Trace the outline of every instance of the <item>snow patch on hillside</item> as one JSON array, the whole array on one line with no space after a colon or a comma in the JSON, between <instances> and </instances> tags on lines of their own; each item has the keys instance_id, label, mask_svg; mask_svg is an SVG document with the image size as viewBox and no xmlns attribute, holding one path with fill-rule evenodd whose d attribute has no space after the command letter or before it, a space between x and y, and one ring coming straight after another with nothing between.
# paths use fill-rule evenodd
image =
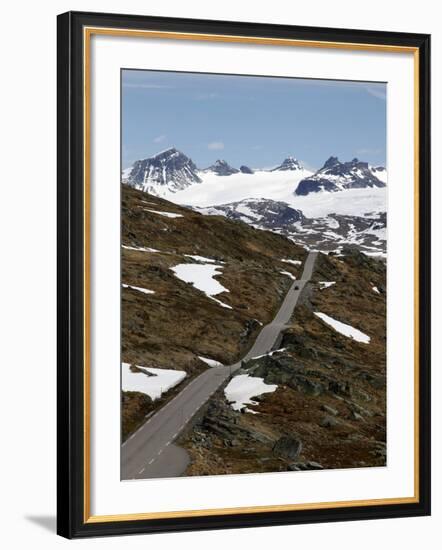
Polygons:
<instances>
[{"instance_id":1,"label":"snow patch on hillside","mask_svg":"<svg viewBox=\"0 0 442 550\"><path fill-rule=\"evenodd\" d=\"M223 267L222 265L212 264L179 264L170 268L179 279L192 285L206 294L210 298L225 308L232 309L231 306L222 302L214 296L223 292L229 292L229 290L222 285L214 277L221 274Z\"/></svg>"},{"instance_id":2,"label":"snow patch on hillside","mask_svg":"<svg viewBox=\"0 0 442 550\"><path fill-rule=\"evenodd\" d=\"M185 257L188 257L198 262L211 263L215 263L215 261L216 260L197 255L184 254Z\"/></svg>"},{"instance_id":3,"label":"snow patch on hillside","mask_svg":"<svg viewBox=\"0 0 442 550\"><path fill-rule=\"evenodd\" d=\"M151 368L136 366L140 371L135 371L130 370L131 364L122 362L122 391L134 391L143 393L147 395L153 400L160 398L166 392L181 382L187 375L185 371Z\"/></svg>"},{"instance_id":4,"label":"snow patch on hillside","mask_svg":"<svg viewBox=\"0 0 442 550\"><path fill-rule=\"evenodd\" d=\"M173 218L181 218L184 216L181 214L175 213L162 211L158 211L149 209L143 209L146 211L164 216L164 217Z\"/></svg>"},{"instance_id":5,"label":"snow patch on hillside","mask_svg":"<svg viewBox=\"0 0 442 550\"><path fill-rule=\"evenodd\" d=\"M360 343L369 344L371 340L369 336L355 328L350 325L341 322L323 313L319 312L315 312L313 313L332 328L339 333Z\"/></svg>"},{"instance_id":6,"label":"snow patch on hillside","mask_svg":"<svg viewBox=\"0 0 442 550\"><path fill-rule=\"evenodd\" d=\"M218 367L222 367L223 365L223 364L215 360L201 356L198 356L198 357L201 361L205 363L209 366L213 368Z\"/></svg>"},{"instance_id":7,"label":"snow patch on hillside","mask_svg":"<svg viewBox=\"0 0 442 550\"><path fill-rule=\"evenodd\" d=\"M296 280L296 276L291 273L287 271L280 271L280 273L291 278L292 280Z\"/></svg>"},{"instance_id":8,"label":"snow patch on hillside","mask_svg":"<svg viewBox=\"0 0 442 550\"><path fill-rule=\"evenodd\" d=\"M124 289L125 288L133 290L146 294L154 294L155 292L155 291L148 289L131 285L125 284L123 283L122 285Z\"/></svg>"},{"instance_id":9,"label":"snow patch on hillside","mask_svg":"<svg viewBox=\"0 0 442 550\"><path fill-rule=\"evenodd\" d=\"M328 288L332 286L337 283L334 281L327 282L325 281L319 281L320 286L321 284L320 290L322 290Z\"/></svg>"},{"instance_id":10,"label":"snow patch on hillside","mask_svg":"<svg viewBox=\"0 0 442 550\"><path fill-rule=\"evenodd\" d=\"M153 248L145 247L137 247L126 245L122 245L122 248L129 250L136 251L147 252L154 253L161 252L158 250Z\"/></svg>"},{"instance_id":11,"label":"snow patch on hillside","mask_svg":"<svg viewBox=\"0 0 442 550\"><path fill-rule=\"evenodd\" d=\"M227 401L229 402L233 409L238 411L247 405L257 405L258 403L251 398L267 393L273 392L277 389L278 385L269 385L264 382L263 378L249 376L249 374L234 376L226 387L224 391ZM249 409L248 412L252 412Z\"/></svg>"}]
</instances>

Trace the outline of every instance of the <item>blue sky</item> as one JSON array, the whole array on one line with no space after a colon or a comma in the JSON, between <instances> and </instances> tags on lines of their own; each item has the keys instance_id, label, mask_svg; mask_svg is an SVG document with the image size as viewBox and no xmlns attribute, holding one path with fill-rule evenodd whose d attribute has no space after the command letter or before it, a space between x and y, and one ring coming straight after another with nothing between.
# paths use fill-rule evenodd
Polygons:
<instances>
[{"instance_id":1,"label":"blue sky","mask_svg":"<svg viewBox=\"0 0 442 550\"><path fill-rule=\"evenodd\" d=\"M219 158L224 159L234 166L244 164L255 168L276 166L288 155L294 156L310 168L320 168L329 156L338 156L342 161L357 157L375 165L386 165L386 84L378 83L228 75L150 71L122 70L122 164L124 169L136 160L150 156L173 145L190 157L201 168L205 168Z\"/></svg>"}]
</instances>

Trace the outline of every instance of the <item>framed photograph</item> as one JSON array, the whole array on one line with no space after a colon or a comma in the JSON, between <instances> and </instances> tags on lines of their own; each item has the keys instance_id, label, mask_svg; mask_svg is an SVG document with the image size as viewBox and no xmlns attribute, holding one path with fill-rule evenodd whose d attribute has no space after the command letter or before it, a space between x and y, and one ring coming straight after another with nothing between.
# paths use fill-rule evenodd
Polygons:
<instances>
[{"instance_id":1,"label":"framed photograph","mask_svg":"<svg viewBox=\"0 0 442 550\"><path fill-rule=\"evenodd\" d=\"M429 35L121 15L70 12L58 16L58 533L67 538L425 515L430 514L430 39Z\"/></svg>"}]
</instances>

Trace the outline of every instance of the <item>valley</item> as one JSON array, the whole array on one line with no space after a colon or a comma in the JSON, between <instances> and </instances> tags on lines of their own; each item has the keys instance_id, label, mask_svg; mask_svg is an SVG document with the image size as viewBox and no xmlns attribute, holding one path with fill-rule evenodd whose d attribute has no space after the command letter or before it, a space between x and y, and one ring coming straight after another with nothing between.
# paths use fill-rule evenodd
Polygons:
<instances>
[{"instance_id":1,"label":"valley","mask_svg":"<svg viewBox=\"0 0 442 550\"><path fill-rule=\"evenodd\" d=\"M229 215L204 214L123 184L122 189L122 325L123 390L122 395L123 479L169 476L173 475L209 475L256 472L382 466L386 463L385 263L360 251L358 247L341 244L339 254L319 253L307 282L301 279L308 255L307 249L272 228L263 229ZM279 335L267 351L254 354L251 347L268 324L278 322L275 316L291 291L299 295L296 308L276 331ZM306 223L306 217L293 210L293 223ZM378 220L362 218L360 232ZM193 395L198 396L198 407L191 406ZM351 223L342 215L338 224ZM318 235L327 232L317 224Z\"/></svg>"},{"instance_id":2,"label":"valley","mask_svg":"<svg viewBox=\"0 0 442 550\"><path fill-rule=\"evenodd\" d=\"M122 208L122 359L135 373L138 366L147 369L173 369L186 372L185 384L207 368L207 360L227 365L235 362L249 347L261 328L272 319L294 277L299 277L299 267L307 256L306 251L279 235L257 230L240 222L232 222L222 217L209 217L123 185ZM163 393L155 400L129 391L123 394L123 438L133 431L142 420L162 403ZM142 371L134 375L144 377L149 376Z\"/></svg>"}]
</instances>

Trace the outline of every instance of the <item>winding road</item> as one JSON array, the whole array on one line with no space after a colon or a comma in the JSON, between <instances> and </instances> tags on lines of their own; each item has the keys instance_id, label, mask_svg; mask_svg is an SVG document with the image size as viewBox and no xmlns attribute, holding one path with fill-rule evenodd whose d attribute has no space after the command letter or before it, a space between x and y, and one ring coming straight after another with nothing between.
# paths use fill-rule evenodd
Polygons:
<instances>
[{"instance_id":1,"label":"winding road","mask_svg":"<svg viewBox=\"0 0 442 550\"><path fill-rule=\"evenodd\" d=\"M180 476L185 470L189 462L189 457L186 451L173 443L191 419L213 394L241 365L244 361L271 351L281 332L290 320L304 286L311 279L317 252L310 252L305 262L301 279L294 281L290 287L278 312L273 320L261 330L249 352L239 361L229 366L209 368L191 382L176 396L150 418L121 445L121 480L176 477Z\"/></svg>"}]
</instances>

